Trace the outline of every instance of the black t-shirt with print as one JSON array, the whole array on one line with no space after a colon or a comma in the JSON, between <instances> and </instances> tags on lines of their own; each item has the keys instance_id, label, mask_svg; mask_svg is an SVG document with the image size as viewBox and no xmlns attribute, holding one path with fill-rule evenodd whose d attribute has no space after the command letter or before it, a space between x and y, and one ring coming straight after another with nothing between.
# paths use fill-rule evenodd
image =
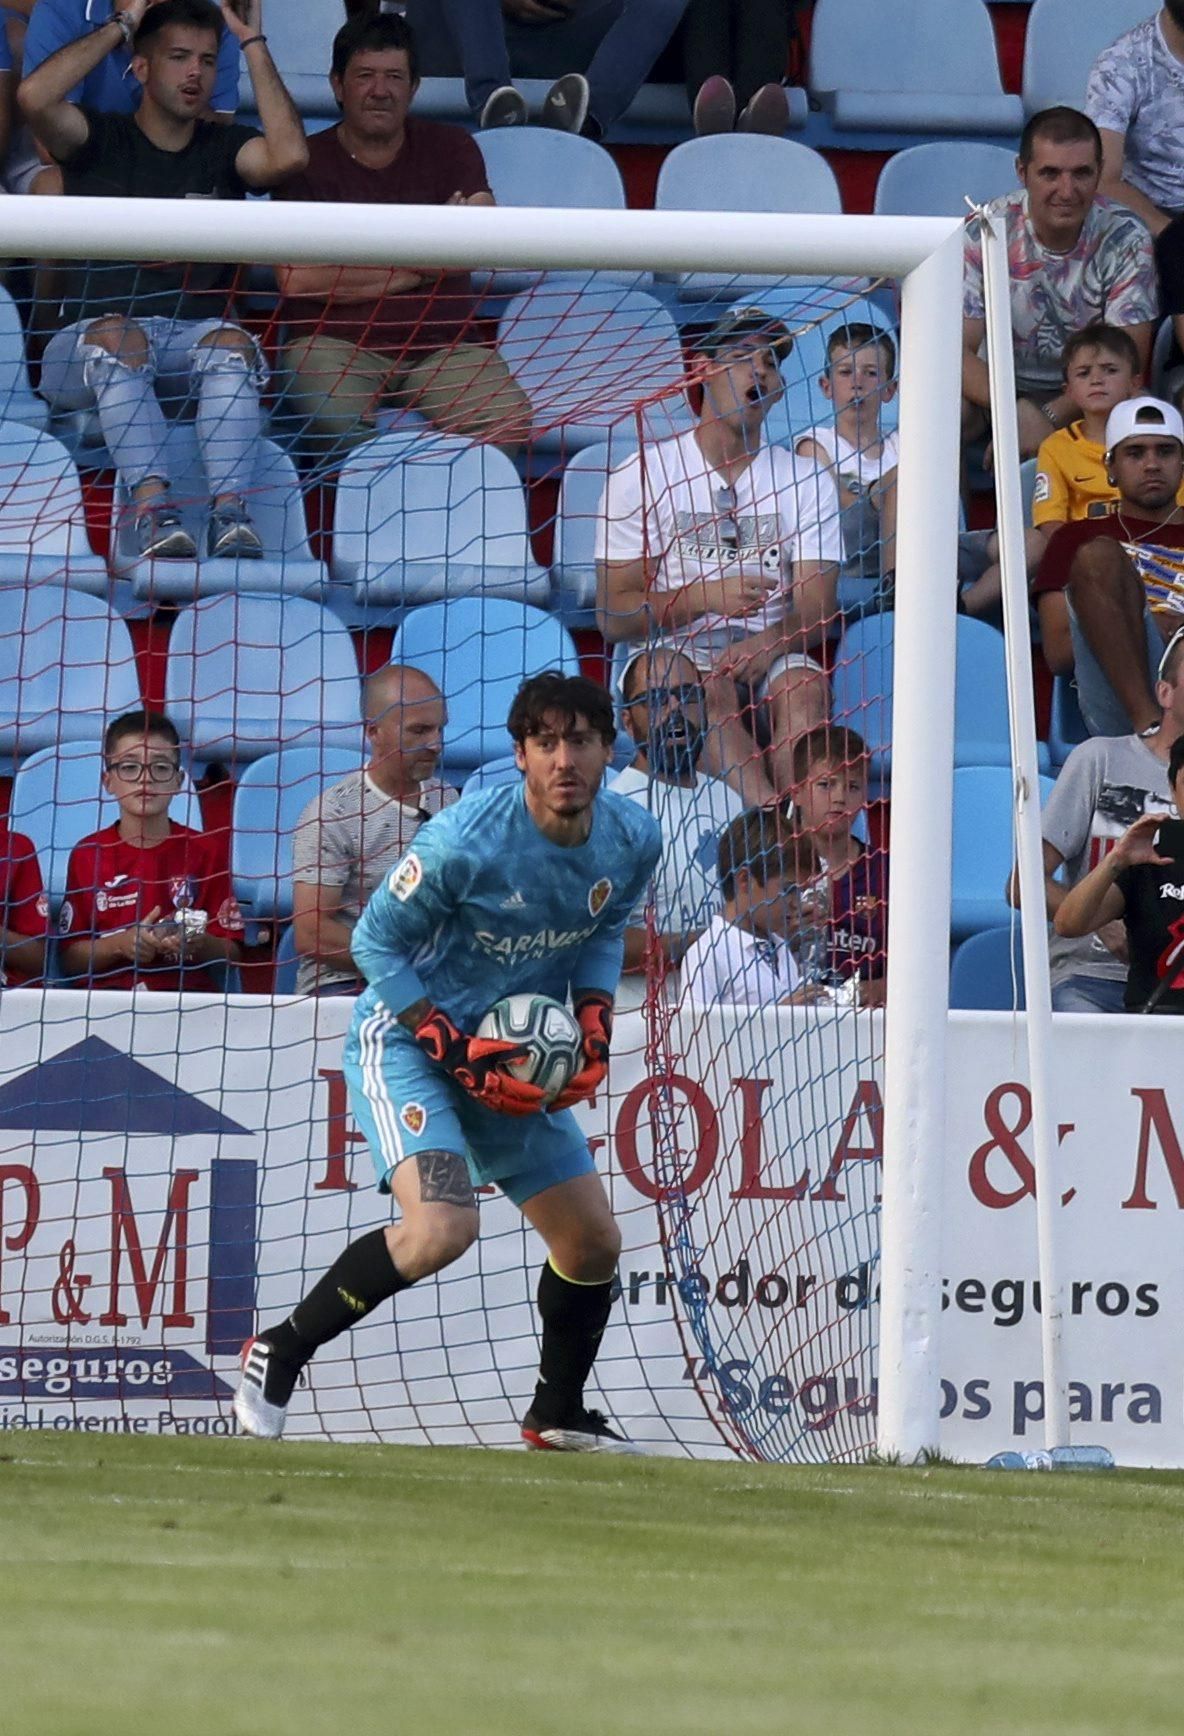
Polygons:
<instances>
[{"instance_id":1,"label":"black t-shirt with print","mask_svg":"<svg viewBox=\"0 0 1184 1736\"><path fill-rule=\"evenodd\" d=\"M133 115L101 113L84 108L90 133L84 145L61 163L66 195L130 198L243 199L247 190L234 165L239 151L259 131L239 124L224 125L198 119L191 142L179 152L161 150L146 137ZM112 312L193 320L224 317L235 268L219 263L148 263L125 261L99 261L72 266L63 305L63 324Z\"/></svg>"},{"instance_id":2,"label":"black t-shirt with print","mask_svg":"<svg viewBox=\"0 0 1184 1736\"><path fill-rule=\"evenodd\" d=\"M1130 962L1124 1000L1127 1011L1141 1011L1166 974L1168 958L1184 939L1184 860L1167 865L1141 864L1121 870L1114 881L1125 901L1124 919L1127 930ZM1184 948L1170 966L1171 982L1155 1010L1167 1013L1184 1013Z\"/></svg>"}]
</instances>

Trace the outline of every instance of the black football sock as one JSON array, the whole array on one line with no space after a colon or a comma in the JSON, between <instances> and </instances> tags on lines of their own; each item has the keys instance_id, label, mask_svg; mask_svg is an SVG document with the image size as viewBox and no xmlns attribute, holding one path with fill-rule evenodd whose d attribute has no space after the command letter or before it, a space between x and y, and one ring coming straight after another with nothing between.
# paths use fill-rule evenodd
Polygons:
<instances>
[{"instance_id":1,"label":"black football sock","mask_svg":"<svg viewBox=\"0 0 1184 1736\"><path fill-rule=\"evenodd\" d=\"M384 1229L371 1231L348 1246L292 1313L289 1319L266 1333L267 1338L281 1358L300 1368L310 1359L315 1350L361 1320L382 1302L410 1285L397 1269L387 1248Z\"/></svg>"},{"instance_id":2,"label":"black football sock","mask_svg":"<svg viewBox=\"0 0 1184 1736\"><path fill-rule=\"evenodd\" d=\"M536 1299L543 1327L539 1378L531 1408L537 1421L550 1426L560 1426L583 1406L583 1389L597 1354L612 1305L613 1282L581 1283L566 1279L548 1260L542 1267Z\"/></svg>"}]
</instances>

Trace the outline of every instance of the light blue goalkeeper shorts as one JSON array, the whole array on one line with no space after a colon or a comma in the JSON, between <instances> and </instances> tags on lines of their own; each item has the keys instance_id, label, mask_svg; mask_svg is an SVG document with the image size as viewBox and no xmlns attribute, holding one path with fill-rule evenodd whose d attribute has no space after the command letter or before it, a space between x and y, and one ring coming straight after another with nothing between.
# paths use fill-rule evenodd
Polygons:
<instances>
[{"instance_id":1,"label":"light blue goalkeeper shorts","mask_svg":"<svg viewBox=\"0 0 1184 1736\"><path fill-rule=\"evenodd\" d=\"M475 1187L494 1184L517 1206L550 1187L596 1170L588 1145L571 1110L520 1118L501 1115L476 1102L424 1054L413 1038L384 1013L371 1014L349 1030L342 1062L353 1115L368 1141L380 1192L389 1192L391 1176L397 1165L426 1151L446 1151L463 1157Z\"/></svg>"}]
</instances>

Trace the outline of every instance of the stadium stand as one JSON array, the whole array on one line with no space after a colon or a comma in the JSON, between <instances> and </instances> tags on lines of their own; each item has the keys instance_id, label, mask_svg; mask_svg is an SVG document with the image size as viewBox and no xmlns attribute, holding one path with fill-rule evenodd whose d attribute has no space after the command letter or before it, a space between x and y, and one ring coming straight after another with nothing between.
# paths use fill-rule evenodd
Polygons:
<instances>
[{"instance_id":1,"label":"stadium stand","mask_svg":"<svg viewBox=\"0 0 1184 1736\"><path fill-rule=\"evenodd\" d=\"M497 447L433 433L427 435L388 434L366 443L350 454L338 477L331 570L335 585L364 610L409 606L450 597L478 594L546 605L550 595L550 578L531 556L524 492L513 462Z\"/></svg>"},{"instance_id":2,"label":"stadium stand","mask_svg":"<svg viewBox=\"0 0 1184 1736\"><path fill-rule=\"evenodd\" d=\"M38 750L20 765L13 782L9 818L13 827L28 836L37 848L45 888L55 912L65 893L69 853L80 839L118 819L118 804L101 788L105 762L99 745L94 740L67 742ZM183 773L181 787L169 807L169 817L176 823L198 831L204 827L200 804L189 771Z\"/></svg>"},{"instance_id":3,"label":"stadium stand","mask_svg":"<svg viewBox=\"0 0 1184 1736\"><path fill-rule=\"evenodd\" d=\"M8 586L0 590L0 617L6 629L0 636L0 754L19 758L66 741L92 741L103 719L140 706L140 688L129 630L103 599L55 584L40 583L27 588Z\"/></svg>"},{"instance_id":4,"label":"stadium stand","mask_svg":"<svg viewBox=\"0 0 1184 1736\"><path fill-rule=\"evenodd\" d=\"M563 470L556 519L551 573L555 591L555 606L568 626L595 626L596 574L595 553L596 521L608 471L627 456L636 444L623 429L618 440L584 447L570 458Z\"/></svg>"},{"instance_id":5,"label":"stadium stand","mask_svg":"<svg viewBox=\"0 0 1184 1736\"><path fill-rule=\"evenodd\" d=\"M841 194L832 168L820 154L800 142L762 135L736 133L687 140L668 153L659 172L654 201L655 209L686 211L733 211L838 214L842 209ZM760 293L774 281L766 277L693 272L679 274L675 280L681 299L691 301Z\"/></svg>"},{"instance_id":6,"label":"stadium stand","mask_svg":"<svg viewBox=\"0 0 1184 1736\"><path fill-rule=\"evenodd\" d=\"M950 216L965 214L967 198L979 205L1013 190L1017 183L1015 153L999 145L978 140L950 139L912 146L896 152L883 166L875 189L874 212L878 215Z\"/></svg>"},{"instance_id":7,"label":"stadium stand","mask_svg":"<svg viewBox=\"0 0 1184 1736\"><path fill-rule=\"evenodd\" d=\"M625 210L626 196L621 172L612 156L600 146L578 135L551 131L544 142L531 128L501 127L476 132L475 138L484 158L490 186L498 206L559 207L595 210ZM501 270L485 272L476 269L472 274L473 286L487 294L514 294L530 286L543 274ZM626 281L642 288L653 279L649 272L626 273L609 271L596 274L596 282ZM547 274L551 279L573 274L552 271Z\"/></svg>"},{"instance_id":8,"label":"stadium stand","mask_svg":"<svg viewBox=\"0 0 1184 1736\"><path fill-rule=\"evenodd\" d=\"M53 436L17 421L0 421L0 583L9 585L51 580L105 599L109 587L106 562L92 551L88 536L80 479L74 462L64 445Z\"/></svg>"},{"instance_id":9,"label":"stadium stand","mask_svg":"<svg viewBox=\"0 0 1184 1736\"><path fill-rule=\"evenodd\" d=\"M308 538L301 485L291 456L269 438L259 442L254 482L249 494L250 515L263 543L263 557L257 559L215 558L204 555L209 499L194 426L190 421L173 421L168 427L164 460L172 485L171 493L199 550L198 560L153 560L142 555L136 546L130 500L121 488L117 493L111 557L112 575L129 585L134 601L158 604L184 602L245 587L258 594L275 594L321 598L330 577L323 563L313 557Z\"/></svg>"},{"instance_id":10,"label":"stadium stand","mask_svg":"<svg viewBox=\"0 0 1184 1736\"><path fill-rule=\"evenodd\" d=\"M46 429L49 419L48 407L33 391L30 381L25 346L25 335L18 308L9 290L0 285L0 415L6 421L22 423L37 430Z\"/></svg>"},{"instance_id":11,"label":"stadium stand","mask_svg":"<svg viewBox=\"0 0 1184 1736\"><path fill-rule=\"evenodd\" d=\"M951 962L950 987L950 1008L958 1010L1024 1010L1026 1003L1020 927L1017 918L1013 925L985 929L969 936L955 949Z\"/></svg>"},{"instance_id":12,"label":"stadium stand","mask_svg":"<svg viewBox=\"0 0 1184 1736\"><path fill-rule=\"evenodd\" d=\"M266 28L270 50L286 86L305 119L337 119L338 107L328 78L334 37L346 18L340 0L299 0L299 4L272 6L267 15ZM250 77L244 64L240 77L239 92L240 116L252 113L255 99Z\"/></svg>"},{"instance_id":13,"label":"stadium stand","mask_svg":"<svg viewBox=\"0 0 1184 1736\"><path fill-rule=\"evenodd\" d=\"M539 453L568 452L609 438L613 429L623 422L636 430L637 405L642 403L647 438L685 431L693 424L685 396L685 373L677 329L669 313L650 293L635 289L575 285L547 283L511 299L499 324L497 347L533 407L533 445Z\"/></svg>"},{"instance_id":14,"label":"stadium stand","mask_svg":"<svg viewBox=\"0 0 1184 1736\"><path fill-rule=\"evenodd\" d=\"M362 757L357 660L348 631L331 613L309 600L237 593L200 600L179 612L170 638L165 681L166 710L197 762L235 765L290 746L324 745L353 748Z\"/></svg>"},{"instance_id":15,"label":"stadium stand","mask_svg":"<svg viewBox=\"0 0 1184 1736\"><path fill-rule=\"evenodd\" d=\"M980 930L1008 925L1012 914L1003 891L1014 863L1014 836L1012 818L1014 795L1014 774L1009 766L997 765L956 766L953 775L953 851L951 933L959 941ZM1053 778L1042 775L1040 780L1042 805L1052 787Z\"/></svg>"},{"instance_id":16,"label":"stadium stand","mask_svg":"<svg viewBox=\"0 0 1184 1736\"><path fill-rule=\"evenodd\" d=\"M1048 733L1048 745L1052 765L1058 769L1064 764L1073 748L1088 737L1078 704L1075 684L1070 676L1058 675L1053 678Z\"/></svg>"},{"instance_id":17,"label":"stadium stand","mask_svg":"<svg viewBox=\"0 0 1184 1736\"><path fill-rule=\"evenodd\" d=\"M984 0L886 0L871 8L859 0L818 0L812 15L809 86L815 98L831 113L836 127L853 131L892 130L973 135L1018 133L1024 111L1019 98L1003 91L995 39Z\"/></svg>"},{"instance_id":18,"label":"stadium stand","mask_svg":"<svg viewBox=\"0 0 1184 1736\"><path fill-rule=\"evenodd\" d=\"M533 607L505 600L470 597L431 604L410 611L393 637L391 660L420 669L434 680L447 701L447 720L442 766L445 773L465 773L486 760L504 758L507 744L505 721L511 699L526 675L555 667L572 674L580 673L579 655L568 631L555 617ZM480 662L474 657L473 646L483 647Z\"/></svg>"},{"instance_id":19,"label":"stadium stand","mask_svg":"<svg viewBox=\"0 0 1184 1736\"><path fill-rule=\"evenodd\" d=\"M340 749L312 747L286 749L262 757L245 767L235 789L232 825L231 875L235 893L247 922L289 920L292 914L293 837L301 812L324 788L358 769L361 757Z\"/></svg>"},{"instance_id":20,"label":"stadium stand","mask_svg":"<svg viewBox=\"0 0 1184 1736\"><path fill-rule=\"evenodd\" d=\"M1156 10L1148 0L1033 0L1027 19L1022 70L1023 105L1025 117L1059 104L1082 108L1090 69L1099 52Z\"/></svg>"}]
</instances>

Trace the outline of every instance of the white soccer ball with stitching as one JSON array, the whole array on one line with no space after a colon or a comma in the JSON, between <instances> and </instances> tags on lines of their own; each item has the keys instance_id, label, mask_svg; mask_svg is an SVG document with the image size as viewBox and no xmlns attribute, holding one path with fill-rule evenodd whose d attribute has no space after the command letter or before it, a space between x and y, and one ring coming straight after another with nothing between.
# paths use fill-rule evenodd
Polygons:
<instances>
[{"instance_id":1,"label":"white soccer ball with stitching","mask_svg":"<svg viewBox=\"0 0 1184 1736\"><path fill-rule=\"evenodd\" d=\"M485 1014L476 1033L479 1038L512 1042L526 1047L529 1053L521 1060L508 1063L506 1069L513 1077L540 1086L550 1102L567 1085L583 1063L583 1038L580 1028L567 1008L559 1002L541 994L521 993L504 997Z\"/></svg>"}]
</instances>

